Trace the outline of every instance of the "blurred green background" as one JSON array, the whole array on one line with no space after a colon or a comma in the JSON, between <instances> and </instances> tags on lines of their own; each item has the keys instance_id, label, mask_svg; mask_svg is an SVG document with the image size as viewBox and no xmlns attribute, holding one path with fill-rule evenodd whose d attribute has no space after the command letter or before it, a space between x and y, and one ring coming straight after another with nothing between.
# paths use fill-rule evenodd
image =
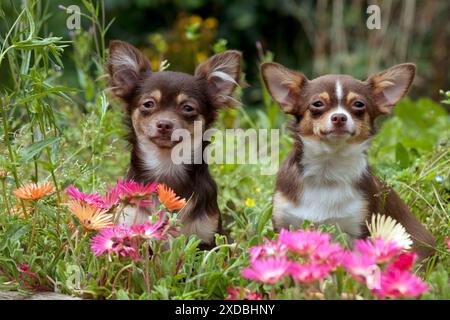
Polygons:
<instances>
[{"instance_id":1,"label":"blurred green background","mask_svg":"<svg viewBox=\"0 0 450 320\"><path fill-rule=\"evenodd\" d=\"M172 70L192 72L195 66L215 52L228 48L241 50L244 54L246 76L250 86L244 93L244 105L256 105L262 100L258 71L259 62L268 51L276 61L303 72L310 78L326 73L349 73L361 79L391 65L408 61L419 65L414 87L409 96L426 96L439 100L439 89L450 88L449 63L450 26L448 22L450 4L449 0L396 0L374 1L352 0L263 0L136 0L132 1L116 0L106 0L105 21L115 20L106 35L106 39L120 39L128 41L142 49L152 61L153 66L157 68L161 60L168 59ZM77 5L86 13L85 1L62 0L48 2L48 16L43 34L50 33L68 40L76 40L76 35L66 27L67 13L58 6ZM365 26L368 15L366 11L369 4L378 4L381 9L381 30L370 30ZM64 54L65 71L64 77L68 84L75 86L77 74L69 55ZM93 32L89 20L82 18L82 32ZM14 11L7 3L3 8L6 14ZM66 50L70 52L74 49L71 45ZM15 1L20 8L21 2ZM75 41L74 46L81 45ZM3 74L7 72L3 66Z\"/></svg>"}]
</instances>

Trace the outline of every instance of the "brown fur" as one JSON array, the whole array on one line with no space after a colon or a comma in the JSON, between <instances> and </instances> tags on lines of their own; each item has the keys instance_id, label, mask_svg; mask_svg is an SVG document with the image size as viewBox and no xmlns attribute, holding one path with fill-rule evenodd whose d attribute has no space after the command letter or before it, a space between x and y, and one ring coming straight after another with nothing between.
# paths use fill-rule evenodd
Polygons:
<instances>
[{"instance_id":1,"label":"brown fur","mask_svg":"<svg viewBox=\"0 0 450 320\"><path fill-rule=\"evenodd\" d=\"M220 212L217 203L217 186L209 172L207 164L173 164L171 157L172 148L180 142L171 140L171 133L178 128L187 129L192 135L194 130L194 121L201 121L203 132L212 125L220 108L236 105L237 100L231 96L240 78L241 53L234 51L228 51L214 56L200 65L194 75L171 71L153 72L146 57L131 45L122 41L111 41L110 46L110 53L106 67L110 77L110 89L113 95L121 99L124 104L126 124L129 128L128 140L131 146L131 160L127 178L146 183L152 181L162 182L170 187L180 196L188 200L188 205L178 213L186 235L195 233L207 244L213 243L214 232L222 233ZM158 127L161 123L171 125L165 129ZM157 169L149 167L149 163L157 163ZM202 152L208 144L204 141L201 145ZM223 74L229 76L224 81Z\"/></svg>"},{"instance_id":2,"label":"brown fur","mask_svg":"<svg viewBox=\"0 0 450 320\"><path fill-rule=\"evenodd\" d=\"M342 89L342 98L339 105L350 115L354 125L354 130L345 141L348 145L363 142L371 138L375 133L374 121L379 115L389 113L397 101L406 94L415 74L415 67L411 64L398 65L369 78L365 81L357 80L347 75L328 75L309 80L301 73L295 72L275 63L266 63L261 66L262 77L271 95L284 111L295 116L295 120L289 126L295 142L294 147L289 154L278 173L274 197L278 197L279 204L274 201L274 207L272 220L276 230L286 226L280 204L285 203L298 205L303 186L302 176L303 170L301 162L304 152L301 137L306 137L318 141L328 141L327 122L330 117L331 112L335 111L338 105L336 93L336 84L338 79ZM394 190L374 177L368 167L355 186L363 196L366 202L366 221L374 214L381 214L390 216L403 225L412 238L420 259L433 255L435 242L432 236L410 211ZM366 237L368 233L366 226L361 224L361 237ZM356 102L362 102L364 107L357 107ZM317 101L321 102L317 108Z\"/></svg>"}]
</instances>

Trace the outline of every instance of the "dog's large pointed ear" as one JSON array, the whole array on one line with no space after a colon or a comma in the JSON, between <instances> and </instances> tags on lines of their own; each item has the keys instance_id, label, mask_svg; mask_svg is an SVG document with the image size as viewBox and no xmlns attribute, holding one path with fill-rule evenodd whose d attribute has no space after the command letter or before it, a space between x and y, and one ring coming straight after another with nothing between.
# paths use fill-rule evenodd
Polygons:
<instances>
[{"instance_id":1,"label":"dog's large pointed ear","mask_svg":"<svg viewBox=\"0 0 450 320\"><path fill-rule=\"evenodd\" d=\"M241 72L241 67L242 55L239 51L229 50L213 56L198 66L195 71L195 76L200 79L204 79L207 81L208 93L212 99L214 106L218 108L238 106L240 103L233 95L234 91L239 84Z\"/></svg>"},{"instance_id":2,"label":"dog's large pointed ear","mask_svg":"<svg viewBox=\"0 0 450 320\"><path fill-rule=\"evenodd\" d=\"M415 74L416 66L410 63L407 63L394 66L373 76L369 77L366 81L370 87L376 105L380 113L385 114L390 114L394 106L400 99L406 95L413 81Z\"/></svg>"},{"instance_id":3,"label":"dog's large pointed ear","mask_svg":"<svg viewBox=\"0 0 450 320\"><path fill-rule=\"evenodd\" d=\"M279 105L285 113L295 114L302 90L309 80L302 74L288 69L278 63L268 62L261 65L261 72L263 80L271 96Z\"/></svg>"},{"instance_id":4,"label":"dog's large pointed ear","mask_svg":"<svg viewBox=\"0 0 450 320\"><path fill-rule=\"evenodd\" d=\"M151 72L150 62L148 60L140 51L130 44L123 41L115 40L110 42L109 49L109 55L107 61L106 67L110 77L109 87L112 93L116 96L125 100L133 94L139 81L145 73Z\"/></svg>"}]
</instances>

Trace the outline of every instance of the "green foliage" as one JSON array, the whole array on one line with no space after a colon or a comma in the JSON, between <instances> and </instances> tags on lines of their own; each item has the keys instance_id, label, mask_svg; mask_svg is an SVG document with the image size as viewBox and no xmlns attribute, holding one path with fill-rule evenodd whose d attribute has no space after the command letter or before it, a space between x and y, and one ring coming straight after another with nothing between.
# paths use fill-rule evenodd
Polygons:
<instances>
[{"instance_id":1,"label":"green foliage","mask_svg":"<svg viewBox=\"0 0 450 320\"><path fill-rule=\"evenodd\" d=\"M274 187L274 176L260 175L261 165L212 165L211 170L219 186L219 205L223 214L224 228L235 242L231 243L223 236L216 236L216 247L209 251L199 250L200 241L195 237L170 239L164 248L156 246L150 262L150 291L145 287L145 266L116 258L94 257L90 249L90 240L94 233L83 230L62 204L62 190L71 183L87 191L99 192L109 183L124 175L129 159L124 139L125 131L121 124L122 112L119 107L111 107L104 89L103 64L106 56L105 35L110 25L102 18L103 2L82 1L87 13L83 18L96 26L94 33L80 30L72 34L70 44L44 31L49 9L44 1L28 1L23 9L14 11L15 15L2 16L0 67L7 72L0 92L2 151L0 158L0 174L6 169L6 177L0 176L2 192L0 203L0 290L52 290L88 298L105 299L223 299L229 286L245 287L266 292L267 288L246 280L239 275L248 262L248 248L276 236L271 225L271 197ZM395 188L417 216L430 229L437 239L437 260L430 261L426 272L418 271L433 289L423 299L449 299L448 272L450 268L450 255L444 240L450 236L449 201L449 117L443 108L425 97L415 101L405 99L396 108L393 117L384 121L372 145L370 163L380 177ZM221 113L217 128L284 128L286 118L263 88L258 99L262 102L253 109L244 107ZM18 203L11 191L25 182L52 180L57 188L55 193L30 208ZM188 37L195 53L201 48L221 52L229 45L226 40L200 42L198 25L194 23L180 32ZM356 283L338 276L337 287L324 282L324 296L336 300L342 292L360 292ZM306 288L286 290L281 285L277 290L277 298L311 298ZM253 24L254 14L251 10L238 19L238 12L229 13L240 27ZM70 60L76 71L76 82L70 85L66 84L66 71L61 61ZM280 160L285 157L293 142L282 129ZM200 6L202 1L176 1L178 5L189 9ZM165 1L139 1L140 6L158 6ZM154 40L160 50L165 50L163 36ZM13 8L8 2L1 2L0 13ZM261 54L261 60L268 61L274 57L270 54ZM34 226L34 245L30 247L30 238ZM31 275L20 268L28 264ZM448 94L443 103L449 103Z\"/></svg>"},{"instance_id":2,"label":"green foliage","mask_svg":"<svg viewBox=\"0 0 450 320\"><path fill-rule=\"evenodd\" d=\"M422 98L414 102L408 99L404 99L396 106L394 111L395 117L384 122L383 128L377 135L373 144L375 150L371 153L372 159L376 159L380 167L384 162L390 165L393 161L401 169L411 166L415 158L423 154L432 150L436 144L444 144L448 143L450 135L448 128L449 122L448 115L442 107L431 100L426 98Z\"/></svg>"}]
</instances>

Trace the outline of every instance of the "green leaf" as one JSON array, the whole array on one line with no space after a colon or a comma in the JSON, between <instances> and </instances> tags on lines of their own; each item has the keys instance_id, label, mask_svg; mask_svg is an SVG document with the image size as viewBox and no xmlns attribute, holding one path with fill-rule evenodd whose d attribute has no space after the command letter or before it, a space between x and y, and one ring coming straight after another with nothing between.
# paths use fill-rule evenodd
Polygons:
<instances>
[{"instance_id":1,"label":"green leaf","mask_svg":"<svg viewBox=\"0 0 450 320\"><path fill-rule=\"evenodd\" d=\"M60 140L60 137L52 137L42 140L30 145L22 151L20 159L20 163L24 163L30 160L35 156L40 153L43 149L56 143Z\"/></svg>"},{"instance_id":2,"label":"green leaf","mask_svg":"<svg viewBox=\"0 0 450 320\"><path fill-rule=\"evenodd\" d=\"M37 94L33 94L21 99L17 100L14 104L21 104L34 100L36 100L43 97L53 93L56 94L60 94L64 97L68 97L63 93L66 92L78 92L79 90L74 88L66 87L52 87L42 92Z\"/></svg>"},{"instance_id":3,"label":"green leaf","mask_svg":"<svg viewBox=\"0 0 450 320\"><path fill-rule=\"evenodd\" d=\"M409 154L407 150L403 145L401 142L397 143L395 152L396 156L396 160L399 164L401 168L406 168L408 167L410 163Z\"/></svg>"},{"instance_id":4,"label":"green leaf","mask_svg":"<svg viewBox=\"0 0 450 320\"><path fill-rule=\"evenodd\" d=\"M122 289L119 289L116 294L117 299L120 300L130 300L130 298L126 292Z\"/></svg>"}]
</instances>

